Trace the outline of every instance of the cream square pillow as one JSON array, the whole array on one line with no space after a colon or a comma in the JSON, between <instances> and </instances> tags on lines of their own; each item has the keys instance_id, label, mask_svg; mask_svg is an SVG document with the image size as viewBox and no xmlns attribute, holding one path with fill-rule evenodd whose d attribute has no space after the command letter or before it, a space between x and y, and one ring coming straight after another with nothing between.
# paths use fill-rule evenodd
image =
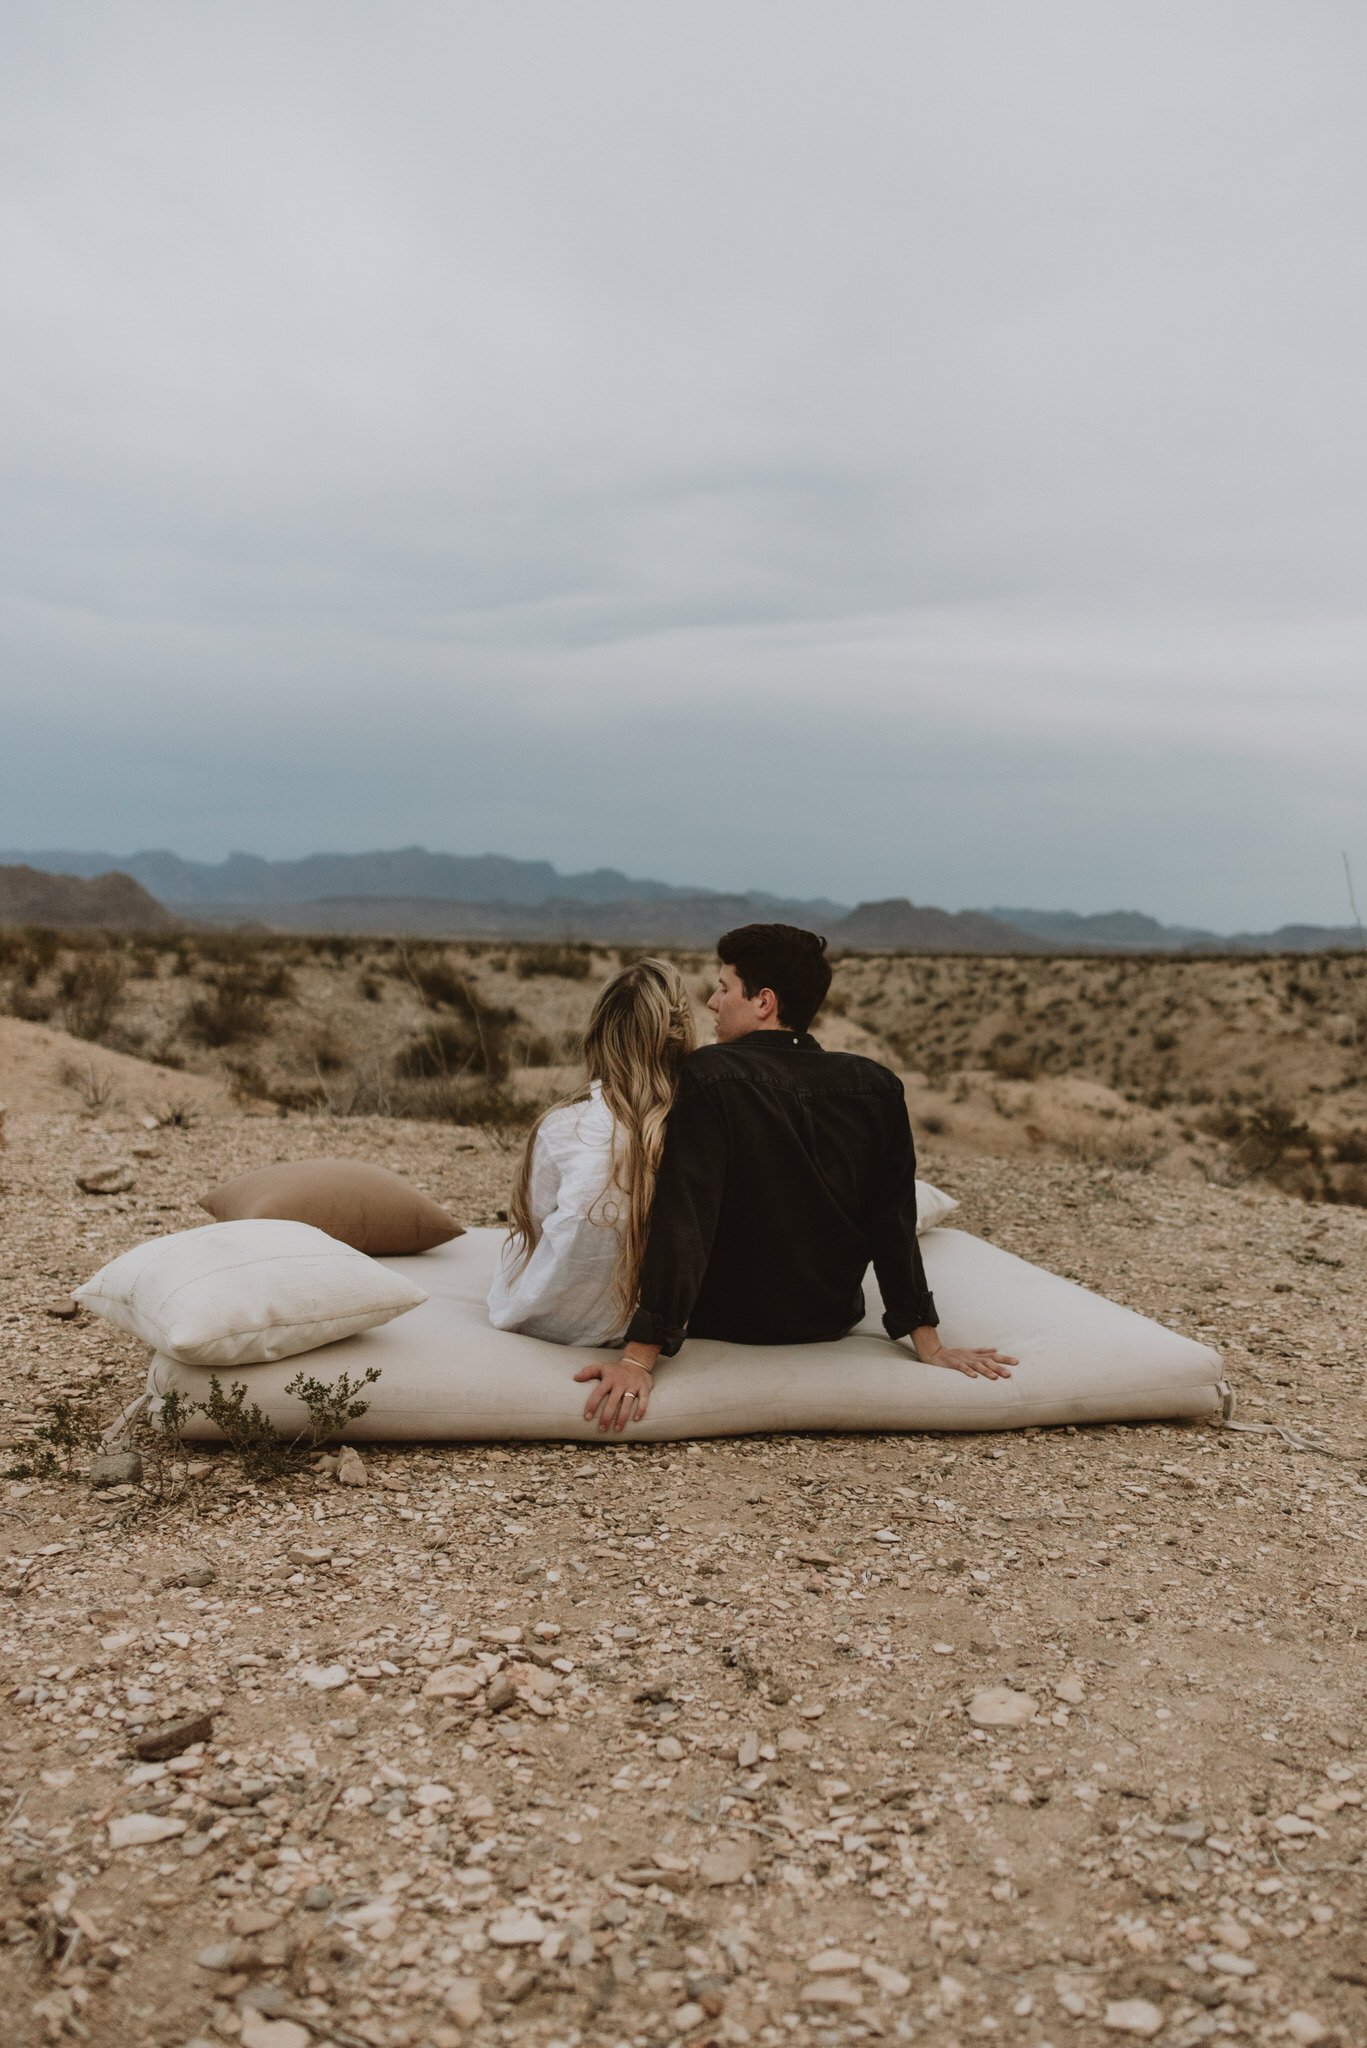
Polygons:
<instances>
[{"instance_id":1,"label":"cream square pillow","mask_svg":"<svg viewBox=\"0 0 1367 2048\"><path fill-rule=\"evenodd\" d=\"M288 1358L385 1323L426 1301L426 1293L406 1279L306 1223L265 1219L225 1222L146 1241L105 1266L73 1293L84 1306L184 1365L243 1366Z\"/></svg>"},{"instance_id":2,"label":"cream square pillow","mask_svg":"<svg viewBox=\"0 0 1367 2048\"><path fill-rule=\"evenodd\" d=\"M917 1221L916 1228L918 1236L940 1224L960 1206L957 1200L947 1195L929 1183L918 1179L915 1184L917 1203Z\"/></svg>"}]
</instances>

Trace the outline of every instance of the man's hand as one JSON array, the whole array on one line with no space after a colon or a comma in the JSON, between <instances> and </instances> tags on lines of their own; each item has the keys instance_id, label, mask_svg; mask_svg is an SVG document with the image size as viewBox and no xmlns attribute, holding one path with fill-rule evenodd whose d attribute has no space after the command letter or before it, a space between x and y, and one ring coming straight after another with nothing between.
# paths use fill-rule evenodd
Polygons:
<instances>
[{"instance_id":1,"label":"man's hand","mask_svg":"<svg viewBox=\"0 0 1367 2048\"><path fill-rule=\"evenodd\" d=\"M910 1333L916 1355L922 1362L955 1370L969 1377L981 1377L989 1379L1009 1379L1011 1374L1008 1368L1018 1363L1017 1358L1001 1353L990 1347L975 1349L943 1347L934 1326L926 1326Z\"/></svg>"},{"instance_id":2,"label":"man's hand","mask_svg":"<svg viewBox=\"0 0 1367 2048\"><path fill-rule=\"evenodd\" d=\"M597 1411L600 1432L606 1433L612 1430L623 1431L629 1422L644 1420L653 1383L649 1369L639 1361L626 1356L614 1362L584 1365L573 1377L580 1382L597 1380L599 1384L590 1396L584 1411L585 1419L592 1421Z\"/></svg>"}]
</instances>

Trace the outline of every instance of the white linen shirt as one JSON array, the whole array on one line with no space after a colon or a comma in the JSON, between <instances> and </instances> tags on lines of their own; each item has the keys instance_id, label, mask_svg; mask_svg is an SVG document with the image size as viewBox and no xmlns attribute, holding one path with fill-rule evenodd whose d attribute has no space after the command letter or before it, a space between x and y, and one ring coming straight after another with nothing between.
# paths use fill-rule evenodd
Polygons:
<instances>
[{"instance_id":1,"label":"white linen shirt","mask_svg":"<svg viewBox=\"0 0 1367 2048\"><path fill-rule=\"evenodd\" d=\"M518 1246L506 1239L488 1299L489 1320L496 1327L567 1345L606 1346L621 1338L627 1320L615 1298L613 1275L620 1247L624 1200L615 1189L604 1198L612 1177L615 1119L603 1099L601 1083L593 1081L588 1100L553 1110L543 1121L535 1138L529 1183L529 1207L540 1234L529 1258L518 1268Z\"/></svg>"}]
</instances>

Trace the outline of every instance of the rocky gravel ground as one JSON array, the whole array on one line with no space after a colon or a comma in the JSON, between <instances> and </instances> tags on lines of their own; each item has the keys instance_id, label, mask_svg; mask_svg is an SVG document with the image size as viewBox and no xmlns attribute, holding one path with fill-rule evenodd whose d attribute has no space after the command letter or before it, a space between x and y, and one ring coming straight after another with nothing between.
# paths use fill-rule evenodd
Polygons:
<instances>
[{"instance_id":1,"label":"rocky gravel ground","mask_svg":"<svg viewBox=\"0 0 1367 2048\"><path fill-rule=\"evenodd\" d=\"M0 1482L0 1962L8 2042L269 2048L453 2048L468 2041L588 2044L855 2042L1047 2044L1367 2041L1364 1629L1367 1625L1367 1213L1081 1164L947 1157L923 1166L962 1198L964 1226L1222 1347L1250 1433L1211 1425L1047 1430L992 1437L789 1438L697 1444L386 1449L257 1485L222 1451L132 1490L94 1491L85 1476ZM115 1408L138 1389L145 1356L106 1325L68 1315L67 1289L139 1238L203 1221L196 1192L267 1160L339 1152L393 1166L473 1223L498 1217L516 1155L497 1135L383 1121L261 1117L212 1108L155 1129L126 1108L85 1116L12 1098L0 1173L0 1393L11 1462L60 1397ZM83 1193L90 1166L128 1166L124 1192Z\"/></svg>"}]
</instances>

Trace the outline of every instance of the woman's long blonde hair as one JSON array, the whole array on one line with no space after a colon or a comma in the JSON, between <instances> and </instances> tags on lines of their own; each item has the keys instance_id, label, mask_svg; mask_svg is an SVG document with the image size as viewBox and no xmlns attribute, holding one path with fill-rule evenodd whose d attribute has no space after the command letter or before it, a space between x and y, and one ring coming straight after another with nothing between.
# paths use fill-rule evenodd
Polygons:
<instances>
[{"instance_id":1,"label":"woman's long blonde hair","mask_svg":"<svg viewBox=\"0 0 1367 2048\"><path fill-rule=\"evenodd\" d=\"M671 962L645 957L615 974L598 993L582 1042L588 1082L598 1081L615 1124L612 1175L596 1221L616 1226L624 1213L612 1198L614 1190L624 1204L625 1226L614 1272L615 1292L625 1326L634 1311L666 1125L682 1060L695 1044L693 1012L681 972ZM509 1210L510 1231L524 1264L539 1238L529 1199L532 1159L537 1135L548 1109L529 1135ZM588 1100L588 1087L551 1108Z\"/></svg>"}]
</instances>

